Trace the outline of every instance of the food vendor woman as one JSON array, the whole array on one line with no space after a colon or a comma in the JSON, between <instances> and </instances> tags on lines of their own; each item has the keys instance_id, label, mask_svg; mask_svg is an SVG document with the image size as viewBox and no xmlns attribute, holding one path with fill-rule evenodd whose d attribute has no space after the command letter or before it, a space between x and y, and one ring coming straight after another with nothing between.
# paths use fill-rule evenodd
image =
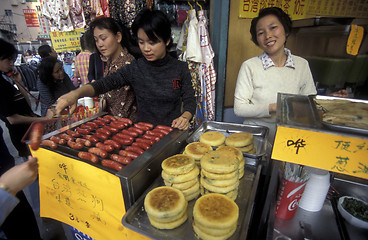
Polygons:
<instances>
[{"instance_id":1,"label":"food vendor woman","mask_svg":"<svg viewBox=\"0 0 368 240\"><path fill-rule=\"evenodd\" d=\"M111 90L120 88L126 84L130 84L133 88L136 95L138 109L137 121L142 121L154 124L161 124L184 130L188 129L190 120L195 112L196 107L196 103L191 81L191 76L186 63L178 60L170 56L168 52L172 42L171 37L171 26L169 21L165 14L157 10L143 9L137 16L132 26L133 36L137 39L139 47L144 57L133 61L128 65L121 68L107 76L101 81L95 81L92 83L81 87L59 98L56 107L56 113L59 114L66 106L71 106L70 110L74 111L78 98L88 96L93 96L104 93Z\"/></svg>"}]
</instances>

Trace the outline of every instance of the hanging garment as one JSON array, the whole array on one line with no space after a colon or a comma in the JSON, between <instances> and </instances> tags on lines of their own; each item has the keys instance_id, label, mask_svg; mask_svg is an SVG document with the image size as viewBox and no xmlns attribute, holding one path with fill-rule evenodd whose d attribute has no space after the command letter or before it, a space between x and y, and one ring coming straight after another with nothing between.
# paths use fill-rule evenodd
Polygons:
<instances>
[{"instance_id":1,"label":"hanging garment","mask_svg":"<svg viewBox=\"0 0 368 240\"><path fill-rule=\"evenodd\" d=\"M144 8L146 7L147 2L144 0L111 0L109 1L109 5L110 13L111 17L118 21L119 21L123 24L128 28L131 28L131 26L134 20L136 15Z\"/></svg>"},{"instance_id":2,"label":"hanging garment","mask_svg":"<svg viewBox=\"0 0 368 240\"><path fill-rule=\"evenodd\" d=\"M68 2L70 10L70 15L73 26L75 29L82 28L86 25L85 19L81 2L81 0L68 0Z\"/></svg>"},{"instance_id":3,"label":"hanging garment","mask_svg":"<svg viewBox=\"0 0 368 240\"><path fill-rule=\"evenodd\" d=\"M202 56L202 63L199 72L200 77L203 88L202 87L204 99L202 101L202 106L206 111L207 120L215 120L215 93L216 73L214 69L214 64L213 60L214 56L214 52L210 43L208 30L207 27L207 20L204 14L202 10L198 12L199 23L198 21L198 35L200 40L200 44Z\"/></svg>"},{"instance_id":4,"label":"hanging garment","mask_svg":"<svg viewBox=\"0 0 368 240\"><path fill-rule=\"evenodd\" d=\"M95 14L96 17L100 17L104 16L104 15L101 5L100 0L90 0L91 4L92 10Z\"/></svg>"},{"instance_id":5,"label":"hanging garment","mask_svg":"<svg viewBox=\"0 0 368 240\"><path fill-rule=\"evenodd\" d=\"M87 29L88 28L90 24L95 18L96 16L94 10L92 8L91 1L89 0L82 0L82 2L81 2L84 15L86 24Z\"/></svg>"},{"instance_id":6,"label":"hanging garment","mask_svg":"<svg viewBox=\"0 0 368 240\"><path fill-rule=\"evenodd\" d=\"M104 16L106 17L110 17L109 6L109 0L100 0L101 6L103 13Z\"/></svg>"},{"instance_id":7,"label":"hanging garment","mask_svg":"<svg viewBox=\"0 0 368 240\"><path fill-rule=\"evenodd\" d=\"M73 26L69 13L70 9L69 10L68 2L64 0L60 0L48 1L44 0L43 2L42 13L50 22L51 25L50 30L53 31L58 31L62 32L66 31L70 31L74 29Z\"/></svg>"},{"instance_id":8,"label":"hanging garment","mask_svg":"<svg viewBox=\"0 0 368 240\"><path fill-rule=\"evenodd\" d=\"M189 11L189 23L187 40L186 59L188 61L198 62L202 62L202 55L199 36L198 33L198 27L197 29L198 21L196 15L196 11L193 9Z\"/></svg>"},{"instance_id":9,"label":"hanging garment","mask_svg":"<svg viewBox=\"0 0 368 240\"><path fill-rule=\"evenodd\" d=\"M176 49L177 49L179 53L179 60L186 62L186 56L187 38L189 24L188 20L185 20L183 25L181 31L178 41Z\"/></svg>"}]
</instances>

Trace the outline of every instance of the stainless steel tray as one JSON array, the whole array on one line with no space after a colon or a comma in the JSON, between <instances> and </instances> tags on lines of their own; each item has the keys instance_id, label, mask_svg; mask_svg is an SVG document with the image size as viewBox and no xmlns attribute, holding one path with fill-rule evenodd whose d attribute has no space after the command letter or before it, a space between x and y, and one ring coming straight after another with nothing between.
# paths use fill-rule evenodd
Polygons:
<instances>
[{"instance_id":1,"label":"stainless steel tray","mask_svg":"<svg viewBox=\"0 0 368 240\"><path fill-rule=\"evenodd\" d=\"M241 124L229 123L220 122L212 121L204 121L189 137L187 140L188 143L194 142L198 142L200 136L204 133L208 131L215 131L223 133L227 137L233 133L240 132L248 132L254 135L254 145L256 149L256 153L254 154L244 153L244 156L250 158L260 159L266 152L267 141L269 130L267 127L262 126Z\"/></svg>"},{"instance_id":2,"label":"stainless steel tray","mask_svg":"<svg viewBox=\"0 0 368 240\"><path fill-rule=\"evenodd\" d=\"M368 101L359 99L344 98L329 96L316 95L318 96L309 96L311 100L311 104L313 108L315 117L317 121L321 123L324 127L331 130L349 133L353 134L368 135L368 129L359 128L355 127L341 125L324 122L318 112L314 99L336 100L344 100L354 102L359 102L366 103L368 107Z\"/></svg>"},{"instance_id":3,"label":"stainless steel tray","mask_svg":"<svg viewBox=\"0 0 368 240\"><path fill-rule=\"evenodd\" d=\"M159 230L151 225L144 209L144 199L148 192L157 187L165 185L160 175L154 182L126 213L122 220L122 224L129 229L155 240L198 240L192 228L192 223L193 209L196 199L188 202L187 212L188 218L186 222L177 228L170 230ZM261 165L253 166L245 165L245 175L240 181L238 197L237 196L236 202L239 208L239 218L236 232L228 239L231 240L246 239L253 212L253 207L261 170Z\"/></svg>"}]
</instances>

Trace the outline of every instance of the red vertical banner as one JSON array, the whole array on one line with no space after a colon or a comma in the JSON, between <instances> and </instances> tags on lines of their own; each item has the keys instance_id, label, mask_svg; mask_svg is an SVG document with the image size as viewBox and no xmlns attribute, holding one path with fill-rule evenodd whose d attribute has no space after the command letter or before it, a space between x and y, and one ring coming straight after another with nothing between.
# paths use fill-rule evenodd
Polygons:
<instances>
[{"instance_id":1,"label":"red vertical banner","mask_svg":"<svg viewBox=\"0 0 368 240\"><path fill-rule=\"evenodd\" d=\"M27 27L40 27L36 9L23 9L23 11Z\"/></svg>"}]
</instances>

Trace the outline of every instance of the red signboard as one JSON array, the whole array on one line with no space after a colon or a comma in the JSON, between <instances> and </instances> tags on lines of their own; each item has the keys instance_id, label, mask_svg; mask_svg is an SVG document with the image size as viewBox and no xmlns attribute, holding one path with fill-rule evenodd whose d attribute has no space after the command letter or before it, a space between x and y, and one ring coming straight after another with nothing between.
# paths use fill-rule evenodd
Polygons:
<instances>
[{"instance_id":1,"label":"red signboard","mask_svg":"<svg viewBox=\"0 0 368 240\"><path fill-rule=\"evenodd\" d=\"M23 11L27 27L40 27L38 18L36 9L23 9Z\"/></svg>"}]
</instances>

